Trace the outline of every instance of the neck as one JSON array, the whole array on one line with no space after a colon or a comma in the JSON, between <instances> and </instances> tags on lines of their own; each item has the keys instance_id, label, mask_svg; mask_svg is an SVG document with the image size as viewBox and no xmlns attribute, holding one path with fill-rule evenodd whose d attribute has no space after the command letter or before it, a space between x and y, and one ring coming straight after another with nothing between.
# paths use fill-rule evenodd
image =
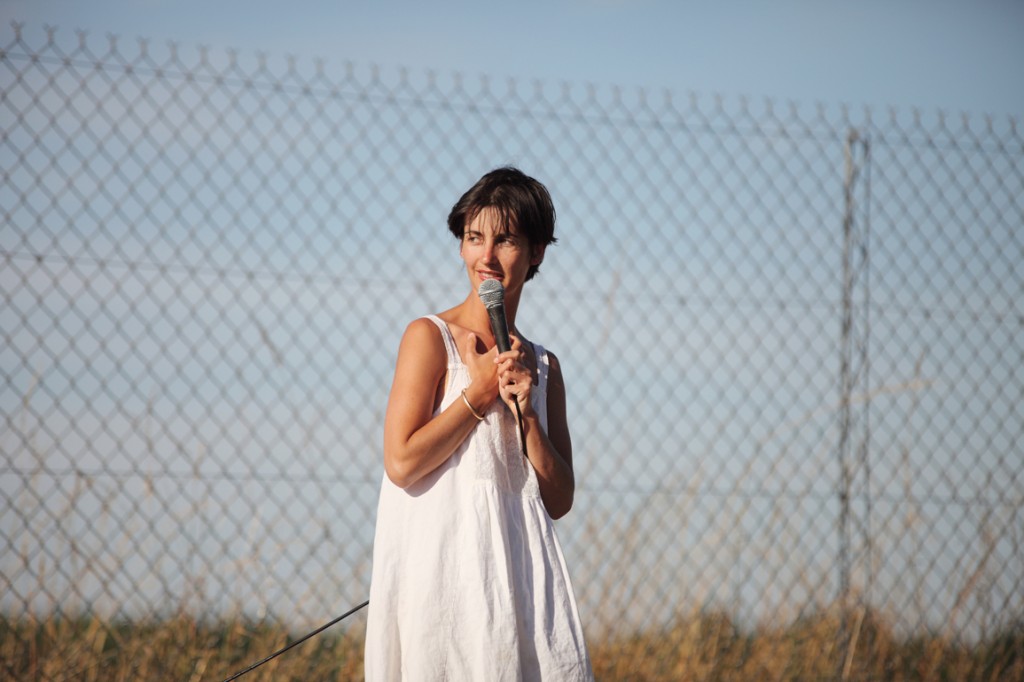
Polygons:
<instances>
[{"instance_id":1,"label":"neck","mask_svg":"<svg viewBox=\"0 0 1024 682\"><path fill-rule=\"evenodd\" d=\"M476 292L470 292L462 306L464 319L463 326L475 330L478 334L483 333L486 337L491 337L490 319L487 311ZM510 333L518 336L516 325L516 316L519 299L518 295L510 295L506 294L503 304L507 325Z\"/></svg>"}]
</instances>

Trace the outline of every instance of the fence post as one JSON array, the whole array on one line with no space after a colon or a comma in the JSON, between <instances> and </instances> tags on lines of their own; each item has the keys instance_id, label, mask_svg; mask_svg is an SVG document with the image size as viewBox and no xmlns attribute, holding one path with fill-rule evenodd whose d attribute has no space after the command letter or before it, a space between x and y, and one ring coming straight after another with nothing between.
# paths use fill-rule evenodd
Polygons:
<instances>
[{"instance_id":1,"label":"fence post","mask_svg":"<svg viewBox=\"0 0 1024 682\"><path fill-rule=\"evenodd\" d=\"M868 215L870 192L869 176L870 160L868 140L856 129L849 130L844 147L844 191L840 360L840 401L838 451L839 475L838 499L839 503L839 650L840 680L848 677L857 635L849 627L853 613L851 577L854 565L853 535L857 526L861 532L865 574L857 601L863 601L870 582L871 560L869 466L869 336L869 224ZM863 486L860 506L852 505L859 473Z\"/></svg>"}]
</instances>

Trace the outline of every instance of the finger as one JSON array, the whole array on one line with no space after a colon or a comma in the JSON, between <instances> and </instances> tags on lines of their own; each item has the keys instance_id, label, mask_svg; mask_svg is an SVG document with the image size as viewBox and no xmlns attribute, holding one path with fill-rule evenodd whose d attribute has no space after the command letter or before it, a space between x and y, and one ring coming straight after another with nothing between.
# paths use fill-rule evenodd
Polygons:
<instances>
[{"instance_id":1,"label":"finger","mask_svg":"<svg viewBox=\"0 0 1024 682\"><path fill-rule=\"evenodd\" d=\"M525 363L526 357L526 349L520 339L516 336L512 336L511 350L517 352L520 361Z\"/></svg>"},{"instance_id":2,"label":"finger","mask_svg":"<svg viewBox=\"0 0 1024 682\"><path fill-rule=\"evenodd\" d=\"M495 361L499 365L506 362L510 362L525 371L526 367L526 354L521 351L510 350L496 356Z\"/></svg>"},{"instance_id":3,"label":"finger","mask_svg":"<svg viewBox=\"0 0 1024 682\"><path fill-rule=\"evenodd\" d=\"M520 372L512 372L501 375L500 380L500 387L508 389L517 393L524 393L531 389L531 382L527 374Z\"/></svg>"},{"instance_id":4,"label":"finger","mask_svg":"<svg viewBox=\"0 0 1024 682\"><path fill-rule=\"evenodd\" d=\"M471 353L476 355L477 337L475 333L470 332L464 339L463 346L464 357L469 357Z\"/></svg>"},{"instance_id":5,"label":"finger","mask_svg":"<svg viewBox=\"0 0 1024 682\"><path fill-rule=\"evenodd\" d=\"M528 370L518 365L503 365L498 367L498 373L499 381L511 383L527 383L532 381Z\"/></svg>"}]
</instances>

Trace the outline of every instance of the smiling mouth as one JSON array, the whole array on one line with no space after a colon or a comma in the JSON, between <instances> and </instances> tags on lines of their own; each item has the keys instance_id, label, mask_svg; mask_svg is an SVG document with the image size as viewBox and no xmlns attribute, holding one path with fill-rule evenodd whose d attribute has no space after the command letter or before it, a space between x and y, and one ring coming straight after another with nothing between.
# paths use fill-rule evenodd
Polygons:
<instances>
[{"instance_id":1,"label":"smiling mouth","mask_svg":"<svg viewBox=\"0 0 1024 682\"><path fill-rule=\"evenodd\" d=\"M490 272L478 272L478 276L479 276L481 280L494 279L501 279L501 275L496 273Z\"/></svg>"}]
</instances>

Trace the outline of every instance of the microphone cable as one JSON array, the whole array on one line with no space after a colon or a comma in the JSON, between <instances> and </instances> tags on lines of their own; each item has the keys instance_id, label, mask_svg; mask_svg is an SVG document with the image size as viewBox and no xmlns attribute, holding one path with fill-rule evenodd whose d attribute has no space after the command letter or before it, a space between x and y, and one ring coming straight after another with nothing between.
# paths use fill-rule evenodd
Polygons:
<instances>
[{"instance_id":1,"label":"microphone cable","mask_svg":"<svg viewBox=\"0 0 1024 682\"><path fill-rule=\"evenodd\" d=\"M524 457L528 458L524 422L518 400L518 396L513 396L515 407L522 450Z\"/></svg>"},{"instance_id":2,"label":"microphone cable","mask_svg":"<svg viewBox=\"0 0 1024 682\"><path fill-rule=\"evenodd\" d=\"M246 674L259 667L281 654L327 629L337 623L365 607L369 604L369 599L338 617L297 640L237 673L225 679L224 682L230 682Z\"/></svg>"}]
</instances>

